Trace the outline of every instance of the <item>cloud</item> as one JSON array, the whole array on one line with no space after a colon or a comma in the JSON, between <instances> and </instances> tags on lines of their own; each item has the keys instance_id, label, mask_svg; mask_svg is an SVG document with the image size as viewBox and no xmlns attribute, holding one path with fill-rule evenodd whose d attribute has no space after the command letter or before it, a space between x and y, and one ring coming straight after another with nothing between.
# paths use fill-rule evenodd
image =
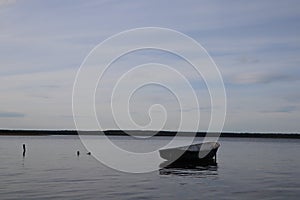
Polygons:
<instances>
[{"instance_id":1,"label":"cloud","mask_svg":"<svg viewBox=\"0 0 300 200\"><path fill-rule=\"evenodd\" d=\"M129 2L115 1L77 1L72 4L64 3L58 4L54 1L30 1L0 0L0 26L2 27L0 35L0 79L1 105L5 105L5 111L16 111L30 117L18 118L18 124L14 118L2 118L0 126L23 128L29 127L58 128L74 127L71 117L61 117L71 115L72 84L75 78L76 71L85 57L94 46L108 37L121 31L132 28L148 26L158 26L178 30L190 36L202 44L217 63L221 72L228 84L226 89L228 93L229 121L236 120L236 124L227 125L227 130L237 129L244 130L248 129L299 130L299 124L293 119L298 119L300 114L296 107L300 108L298 91L300 86L299 82L300 42L299 38L300 30L296 25L299 20L299 1L227 1L226 4L218 2L209 2L205 3L197 1L191 2L176 1L172 2L172 10L169 2L133 1ZM99 92L100 100L111 88L115 80L124 72L136 64L142 64L146 61L157 62L176 67L190 80L193 87L198 92L202 108L210 104L202 92L206 89L192 70L187 70L183 62L179 62L176 58L158 52L155 59L151 58L152 54L142 53L130 59L129 55L113 68L103 81L105 88ZM168 106L173 106L168 98L162 98L165 93L160 94L153 90L143 94L146 102L154 102L159 99ZM180 82L168 74L159 73L154 75L164 80L169 80L177 89L181 87ZM111 99L104 99L99 106L104 110L108 108ZM260 120L256 120L263 115L260 111L276 113ZM189 51L189 47L177 41L172 44L181 46L184 50ZM135 104L135 109L144 108L144 104ZM114 53L115 47L106 51ZM109 118L104 118L104 123L109 123ZM194 111L190 108L186 108L185 112ZM169 41L162 38L161 42ZM262 126L256 126L258 121ZM36 8L33 13L31 8ZM279 113L290 113L285 115ZM114 124L109 127L114 128Z\"/></svg>"},{"instance_id":2,"label":"cloud","mask_svg":"<svg viewBox=\"0 0 300 200\"><path fill-rule=\"evenodd\" d=\"M293 112L297 110L297 106L284 106L280 107L278 109L272 110L264 110L260 112L267 113L289 113Z\"/></svg>"},{"instance_id":3,"label":"cloud","mask_svg":"<svg viewBox=\"0 0 300 200\"><path fill-rule=\"evenodd\" d=\"M292 90L288 93L290 94L288 94L283 98L290 102L297 103L298 103L300 98L300 94L299 92L295 92Z\"/></svg>"},{"instance_id":4,"label":"cloud","mask_svg":"<svg viewBox=\"0 0 300 200\"><path fill-rule=\"evenodd\" d=\"M232 76L229 81L230 82L234 84L267 84L277 82L287 82L300 80L300 77L295 76L295 75L279 73L267 73L255 72L252 72L248 73L243 73Z\"/></svg>"},{"instance_id":5,"label":"cloud","mask_svg":"<svg viewBox=\"0 0 300 200\"><path fill-rule=\"evenodd\" d=\"M0 118L21 118L25 117L25 114L24 113L14 112L10 112L0 111Z\"/></svg>"},{"instance_id":6,"label":"cloud","mask_svg":"<svg viewBox=\"0 0 300 200\"><path fill-rule=\"evenodd\" d=\"M0 6L11 4L17 3L16 2L16 0L0 0Z\"/></svg>"}]
</instances>

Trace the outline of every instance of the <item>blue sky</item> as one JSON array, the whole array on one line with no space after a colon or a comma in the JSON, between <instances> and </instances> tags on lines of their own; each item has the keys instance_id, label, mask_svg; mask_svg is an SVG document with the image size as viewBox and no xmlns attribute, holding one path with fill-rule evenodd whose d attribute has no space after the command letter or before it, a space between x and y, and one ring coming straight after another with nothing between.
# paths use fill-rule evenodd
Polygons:
<instances>
[{"instance_id":1,"label":"blue sky","mask_svg":"<svg viewBox=\"0 0 300 200\"><path fill-rule=\"evenodd\" d=\"M116 1L66 1L0 0L0 128L53 129L75 129L72 114L72 88L77 70L88 53L99 43L112 35L128 29L153 26L173 29L181 32L193 38L205 48L217 64L224 80L227 94L227 114L224 131L277 132L300 132L300 104L300 64L300 1L257 1ZM131 64L162 59L171 65L184 66L178 59L170 55L145 51L139 54L134 58L121 61L110 74L114 75L120 73L120 68ZM166 107L172 107L170 101L166 97L159 99L157 91L148 97L150 92L141 93L138 99L148 98L153 103L157 100L165 99ZM205 87L201 81L193 79L192 84L195 89L199 91L199 96ZM114 124L108 119L101 119L107 124L107 128L115 128ZM206 117L207 98L200 107L204 109L204 122ZM99 113L106 105L102 102L99 106ZM178 122L175 117L169 128ZM135 110L136 114L144 110ZM143 108L142 104L136 108Z\"/></svg>"}]
</instances>

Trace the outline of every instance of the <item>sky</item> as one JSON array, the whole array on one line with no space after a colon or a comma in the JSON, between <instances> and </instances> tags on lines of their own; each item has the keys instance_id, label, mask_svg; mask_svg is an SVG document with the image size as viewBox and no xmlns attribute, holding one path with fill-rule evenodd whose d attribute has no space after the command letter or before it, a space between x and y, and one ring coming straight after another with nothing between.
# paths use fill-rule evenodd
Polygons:
<instances>
[{"instance_id":1,"label":"sky","mask_svg":"<svg viewBox=\"0 0 300 200\"><path fill-rule=\"evenodd\" d=\"M10 0L0 0L0 129L75 129L72 111L72 91L77 72L84 59L95 46L114 34L130 29L144 27L163 27L181 32L194 39L205 48L218 67L224 81L227 99L227 112L223 130L229 132L300 132L300 36L300 2L296 0L276 1L278 0L226 1L95 1L74 0L70 1ZM133 66L149 62L165 63L184 72L201 101L200 106L203 123L199 130L206 130L210 117L210 103L203 79L195 75L192 69L177 57L165 52L146 50L128 55L113 65L103 81L104 87L97 89L96 100L97 115L105 130L118 128L107 113L110 105L109 99L102 98L106 90L111 89L118 78ZM136 93L130 106L133 120L142 125L149 123L148 109L154 104L164 105L168 114L166 130L174 130L178 125L180 111L173 95L161 87L145 87L143 91ZM172 81L180 90L180 84L169 75L160 74L162 79ZM183 112L193 112L194 107L188 108Z\"/></svg>"}]
</instances>

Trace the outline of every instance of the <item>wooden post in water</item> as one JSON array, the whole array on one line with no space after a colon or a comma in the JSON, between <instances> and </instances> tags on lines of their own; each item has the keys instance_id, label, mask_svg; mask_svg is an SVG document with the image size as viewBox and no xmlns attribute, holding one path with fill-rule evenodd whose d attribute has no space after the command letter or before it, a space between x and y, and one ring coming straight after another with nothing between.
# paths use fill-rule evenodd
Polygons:
<instances>
[{"instance_id":1,"label":"wooden post in water","mask_svg":"<svg viewBox=\"0 0 300 200\"><path fill-rule=\"evenodd\" d=\"M24 143L23 145L23 157L25 157L26 151L26 147Z\"/></svg>"},{"instance_id":2,"label":"wooden post in water","mask_svg":"<svg viewBox=\"0 0 300 200\"><path fill-rule=\"evenodd\" d=\"M215 164L217 164L217 151L215 154Z\"/></svg>"}]
</instances>

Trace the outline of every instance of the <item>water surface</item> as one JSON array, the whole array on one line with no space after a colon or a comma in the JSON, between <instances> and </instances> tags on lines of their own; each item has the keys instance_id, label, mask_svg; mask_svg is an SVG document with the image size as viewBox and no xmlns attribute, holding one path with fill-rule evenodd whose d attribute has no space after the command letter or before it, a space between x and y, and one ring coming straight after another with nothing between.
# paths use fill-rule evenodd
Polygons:
<instances>
[{"instance_id":1,"label":"water surface","mask_svg":"<svg viewBox=\"0 0 300 200\"><path fill-rule=\"evenodd\" d=\"M85 155L86 151L77 136L30 136L26 137L14 136L0 136L0 199L7 199L252 199L256 198L263 199L299 199L300 193L300 158L298 154L300 149L299 140L288 139L222 138L220 142L221 146L218 153L218 166L204 167L198 167L191 169L162 169L151 173L141 174L131 174L119 172L109 168L100 163L91 156ZM165 144L167 138L158 137L141 144L150 149L160 144ZM112 139L117 143L127 146L139 145L139 143L132 144L132 140L122 136L117 136ZM26 157L22 157L22 146L25 142L27 146ZM81 152L80 156L75 155L77 150Z\"/></svg>"}]
</instances>

